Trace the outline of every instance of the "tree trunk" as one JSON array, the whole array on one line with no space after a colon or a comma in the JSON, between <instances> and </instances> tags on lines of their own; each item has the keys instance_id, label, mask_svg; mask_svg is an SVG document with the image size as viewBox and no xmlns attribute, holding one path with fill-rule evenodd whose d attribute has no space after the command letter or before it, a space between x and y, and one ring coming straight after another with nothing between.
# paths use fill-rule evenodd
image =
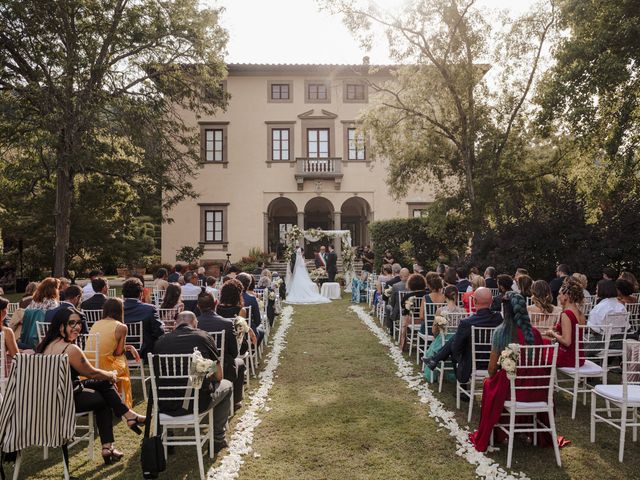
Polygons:
<instances>
[{"instance_id":1,"label":"tree trunk","mask_svg":"<svg viewBox=\"0 0 640 480\"><path fill-rule=\"evenodd\" d=\"M54 216L55 220L54 268L53 269L53 275L57 277L63 276L65 271L66 256L70 238L70 231L71 211L73 192L73 177L70 167L64 164L57 167L56 174L56 199Z\"/></svg>"}]
</instances>

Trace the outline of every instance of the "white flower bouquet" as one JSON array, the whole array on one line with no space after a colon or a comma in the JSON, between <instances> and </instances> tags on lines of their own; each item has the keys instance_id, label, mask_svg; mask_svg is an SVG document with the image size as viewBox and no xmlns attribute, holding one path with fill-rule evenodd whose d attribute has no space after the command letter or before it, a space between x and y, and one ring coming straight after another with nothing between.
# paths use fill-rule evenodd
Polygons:
<instances>
[{"instance_id":1,"label":"white flower bouquet","mask_svg":"<svg viewBox=\"0 0 640 480\"><path fill-rule=\"evenodd\" d=\"M440 315L436 315L433 322L433 326L437 326L440 332L446 334L447 329L448 325L448 321L445 317Z\"/></svg>"},{"instance_id":2,"label":"white flower bouquet","mask_svg":"<svg viewBox=\"0 0 640 480\"><path fill-rule=\"evenodd\" d=\"M274 291L270 291L268 297L270 301L271 299L271 301L275 300L276 296L276 295Z\"/></svg>"},{"instance_id":3,"label":"white flower bouquet","mask_svg":"<svg viewBox=\"0 0 640 480\"><path fill-rule=\"evenodd\" d=\"M261 299L257 299L258 301L259 308L261 311L264 310L264 301Z\"/></svg>"},{"instance_id":4,"label":"white flower bouquet","mask_svg":"<svg viewBox=\"0 0 640 480\"><path fill-rule=\"evenodd\" d=\"M516 373L519 357L519 344L511 343L502 351L498 361L498 363L503 371L504 369L508 377L511 380L515 379Z\"/></svg>"},{"instance_id":5,"label":"white flower bouquet","mask_svg":"<svg viewBox=\"0 0 640 480\"><path fill-rule=\"evenodd\" d=\"M410 310L414 307L414 303L416 298L415 296L412 296L406 299L404 304L406 310Z\"/></svg>"},{"instance_id":6,"label":"white flower bouquet","mask_svg":"<svg viewBox=\"0 0 640 480\"><path fill-rule=\"evenodd\" d=\"M328 276L326 270L322 267L320 267L310 272L310 277L312 281L316 282L320 280L321 279L328 278Z\"/></svg>"},{"instance_id":7,"label":"white flower bouquet","mask_svg":"<svg viewBox=\"0 0 640 480\"><path fill-rule=\"evenodd\" d=\"M191 383L194 388L199 389L201 388L204 378L214 372L215 363L214 360L204 358L196 346L191 356L191 359L189 373L189 378Z\"/></svg>"},{"instance_id":8,"label":"white flower bouquet","mask_svg":"<svg viewBox=\"0 0 640 480\"><path fill-rule=\"evenodd\" d=\"M386 297L390 297L393 291L393 286L389 287L384 290L384 294Z\"/></svg>"}]
</instances>

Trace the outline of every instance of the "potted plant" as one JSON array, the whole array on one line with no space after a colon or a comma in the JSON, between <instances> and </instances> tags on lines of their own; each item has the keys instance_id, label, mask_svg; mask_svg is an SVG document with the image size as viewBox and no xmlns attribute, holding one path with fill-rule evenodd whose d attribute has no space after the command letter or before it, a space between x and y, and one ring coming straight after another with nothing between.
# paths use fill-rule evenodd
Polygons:
<instances>
[{"instance_id":1,"label":"potted plant","mask_svg":"<svg viewBox=\"0 0 640 480\"><path fill-rule=\"evenodd\" d=\"M118 264L116 268L117 276L123 278L127 278L129 275L129 268L123 263L119 264Z\"/></svg>"}]
</instances>

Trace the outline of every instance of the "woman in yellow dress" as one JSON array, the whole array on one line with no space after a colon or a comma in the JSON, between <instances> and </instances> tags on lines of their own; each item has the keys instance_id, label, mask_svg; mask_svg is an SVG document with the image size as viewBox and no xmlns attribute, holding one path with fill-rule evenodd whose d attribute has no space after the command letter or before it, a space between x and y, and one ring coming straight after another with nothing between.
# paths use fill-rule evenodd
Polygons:
<instances>
[{"instance_id":1,"label":"woman in yellow dress","mask_svg":"<svg viewBox=\"0 0 640 480\"><path fill-rule=\"evenodd\" d=\"M103 307L103 318L95 323L90 330L91 334L99 333L99 367L106 371L113 370L117 372L117 388L127 407L132 408L133 403L130 376L125 353L129 352L138 362L140 358L134 346L125 344L128 328L123 322L124 312L122 299L117 298L108 298Z\"/></svg>"}]
</instances>

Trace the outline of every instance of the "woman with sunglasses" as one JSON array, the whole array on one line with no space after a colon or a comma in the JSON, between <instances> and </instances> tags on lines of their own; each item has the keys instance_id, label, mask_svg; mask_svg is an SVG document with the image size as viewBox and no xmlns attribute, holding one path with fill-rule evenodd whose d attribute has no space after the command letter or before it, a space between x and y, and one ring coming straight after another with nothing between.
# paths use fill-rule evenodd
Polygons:
<instances>
[{"instance_id":1,"label":"woman with sunglasses","mask_svg":"<svg viewBox=\"0 0 640 480\"><path fill-rule=\"evenodd\" d=\"M118 417L122 417L129 427L140 435L140 426L146 420L130 409L124 404L115 387L117 379L116 373L95 368L90 363L84 353L75 343L81 329L81 319L80 312L72 307L59 310L55 315L44 339L36 348L36 353L55 355L66 354L69 359L70 371L74 388L74 400L77 413L93 411L95 413L98 430L102 443L102 455L105 463L110 464L121 459L125 454L115 449L113 444L114 440L112 418L114 414ZM80 380L80 376L87 380Z\"/></svg>"}]
</instances>

